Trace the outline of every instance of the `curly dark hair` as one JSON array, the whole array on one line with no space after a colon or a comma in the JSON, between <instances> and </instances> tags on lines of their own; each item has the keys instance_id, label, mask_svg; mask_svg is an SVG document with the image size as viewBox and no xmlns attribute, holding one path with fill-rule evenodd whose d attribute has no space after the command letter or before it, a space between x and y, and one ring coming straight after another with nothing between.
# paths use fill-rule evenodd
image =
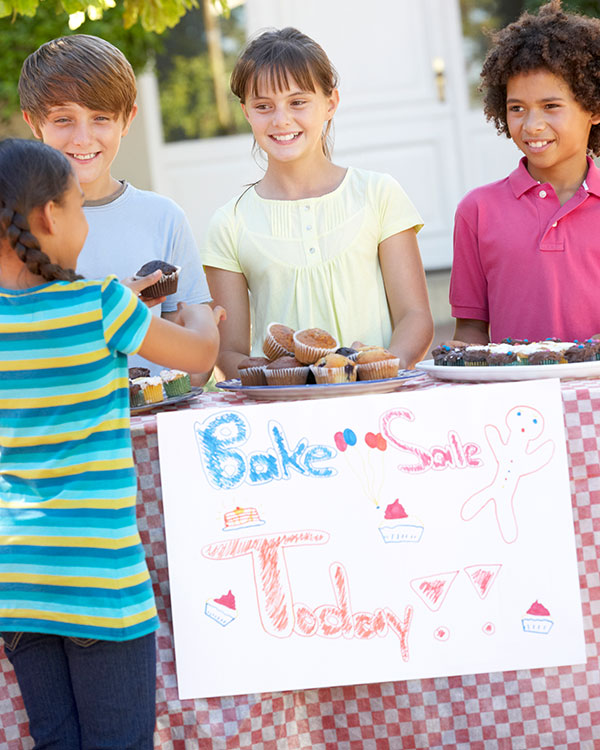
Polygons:
<instances>
[{"instance_id":1,"label":"curly dark hair","mask_svg":"<svg viewBox=\"0 0 600 750\"><path fill-rule=\"evenodd\" d=\"M523 13L518 20L491 36L493 45L486 57L481 74L480 90L484 92L484 110L487 120L492 120L498 132L510 137L506 114L507 81L514 75L537 70L547 70L563 79L568 84L575 99L586 111L600 113L600 19L562 11L561 0L552 0L539 9L537 14ZM595 155L600 155L600 125L592 125L587 148Z\"/></svg>"}]
</instances>

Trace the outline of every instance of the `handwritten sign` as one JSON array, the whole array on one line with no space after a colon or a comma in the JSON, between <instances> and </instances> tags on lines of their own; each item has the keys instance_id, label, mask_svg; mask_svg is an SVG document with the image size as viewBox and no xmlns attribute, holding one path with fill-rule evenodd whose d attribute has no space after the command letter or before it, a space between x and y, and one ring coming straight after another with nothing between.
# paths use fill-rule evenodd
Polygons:
<instances>
[{"instance_id":1,"label":"handwritten sign","mask_svg":"<svg viewBox=\"0 0 600 750\"><path fill-rule=\"evenodd\" d=\"M585 654L559 381L548 381L478 385L316 401L232 406L158 414L158 433L180 699L584 663Z\"/></svg>"}]
</instances>

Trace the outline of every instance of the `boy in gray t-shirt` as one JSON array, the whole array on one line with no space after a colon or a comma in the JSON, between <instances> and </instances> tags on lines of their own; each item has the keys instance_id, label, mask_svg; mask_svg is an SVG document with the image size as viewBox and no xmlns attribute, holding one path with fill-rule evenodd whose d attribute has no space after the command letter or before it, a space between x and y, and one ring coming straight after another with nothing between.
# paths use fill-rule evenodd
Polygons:
<instances>
[{"instance_id":1,"label":"boy in gray t-shirt","mask_svg":"<svg viewBox=\"0 0 600 750\"><path fill-rule=\"evenodd\" d=\"M78 261L77 271L87 278L103 278L112 273L138 294L161 278L159 270L140 280L132 279L137 270L149 260L162 260L181 267L177 293L151 301L152 312L179 323L178 303L201 304L211 300L199 253L192 235L191 228L181 208L168 198L148 191L139 190L114 178L111 173L112 163L137 111L135 77L130 64L118 49L106 41L94 36L78 34L48 41L24 61L19 82L19 90L24 118L36 136L63 153L69 160L78 178L86 199L84 209L89 225L89 233ZM131 357L130 366L146 366L155 374L159 368L138 357ZM195 385L204 384L211 373L193 374L192 381Z\"/></svg>"}]
</instances>

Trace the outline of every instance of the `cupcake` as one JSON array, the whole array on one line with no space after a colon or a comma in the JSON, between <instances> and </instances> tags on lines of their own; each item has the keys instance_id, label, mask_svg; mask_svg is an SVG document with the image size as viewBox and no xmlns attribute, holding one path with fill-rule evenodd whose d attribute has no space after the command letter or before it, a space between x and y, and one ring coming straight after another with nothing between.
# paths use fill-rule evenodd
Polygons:
<instances>
[{"instance_id":1,"label":"cupcake","mask_svg":"<svg viewBox=\"0 0 600 750\"><path fill-rule=\"evenodd\" d=\"M334 353L338 346L337 341L327 332L319 328L311 328L298 331L293 334L294 346L294 352L297 359L304 364L313 364L320 358L330 353Z\"/></svg>"},{"instance_id":2,"label":"cupcake","mask_svg":"<svg viewBox=\"0 0 600 750\"><path fill-rule=\"evenodd\" d=\"M145 403L148 404L157 403L164 400L162 381L160 377L147 377L143 378L138 378L133 381L133 385L139 385L143 393Z\"/></svg>"},{"instance_id":3,"label":"cupcake","mask_svg":"<svg viewBox=\"0 0 600 750\"><path fill-rule=\"evenodd\" d=\"M394 503L387 505L384 515L384 519L379 527L379 531L385 543L419 542L423 534L424 528L422 521L420 519L408 515L397 498Z\"/></svg>"},{"instance_id":4,"label":"cupcake","mask_svg":"<svg viewBox=\"0 0 600 750\"><path fill-rule=\"evenodd\" d=\"M301 385L306 384L307 378L309 371L309 367L292 356L283 356L271 362L265 366L264 371L268 386Z\"/></svg>"},{"instance_id":5,"label":"cupcake","mask_svg":"<svg viewBox=\"0 0 600 750\"><path fill-rule=\"evenodd\" d=\"M594 361L596 358L596 350L594 347L581 343L575 343L564 352L564 357L567 363L575 363L587 361Z\"/></svg>"},{"instance_id":6,"label":"cupcake","mask_svg":"<svg viewBox=\"0 0 600 750\"><path fill-rule=\"evenodd\" d=\"M191 385L189 373L177 370L161 370L160 375L167 397L171 397L185 394L191 392Z\"/></svg>"},{"instance_id":7,"label":"cupcake","mask_svg":"<svg viewBox=\"0 0 600 750\"><path fill-rule=\"evenodd\" d=\"M464 349L463 354L464 365L467 367L478 366L487 366L488 352L487 347L474 345L472 346L468 346Z\"/></svg>"},{"instance_id":8,"label":"cupcake","mask_svg":"<svg viewBox=\"0 0 600 750\"><path fill-rule=\"evenodd\" d=\"M527 364L532 366L539 365L547 365L558 364L563 360L562 355L558 352L552 351L549 349L541 349L528 355Z\"/></svg>"},{"instance_id":9,"label":"cupcake","mask_svg":"<svg viewBox=\"0 0 600 750\"><path fill-rule=\"evenodd\" d=\"M523 631L530 633L545 634L549 633L554 624L553 620L549 619L550 614L549 610L536 600L527 611L526 616L521 619Z\"/></svg>"},{"instance_id":10,"label":"cupcake","mask_svg":"<svg viewBox=\"0 0 600 750\"><path fill-rule=\"evenodd\" d=\"M445 344L441 344L433 349L431 353L433 359L434 365L439 366L446 366L448 363L448 355L451 351L451 347Z\"/></svg>"},{"instance_id":11,"label":"cupcake","mask_svg":"<svg viewBox=\"0 0 600 750\"><path fill-rule=\"evenodd\" d=\"M129 399L131 407L139 407L145 405L145 400L143 392L141 387L138 383L134 383L130 381L129 386Z\"/></svg>"},{"instance_id":12,"label":"cupcake","mask_svg":"<svg viewBox=\"0 0 600 750\"><path fill-rule=\"evenodd\" d=\"M289 355L294 356L294 342L293 340L294 330L282 324L272 322L267 327L267 332L265 340L263 344L263 351L265 355L269 360L273 360L279 357Z\"/></svg>"},{"instance_id":13,"label":"cupcake","mask_svg":"<svg viewBox=\"0 0 600 750\"><path fill-rule=\"evenodd\" d=\"M398 357L385 349L376 347L376 348L359 351L356 361L357 367L358 380L362 381L384 379L397 377L399 369L400 362Z\"/></svg>"},{"instance_id":14,"label":"cupcake","mask_svg":"<svg viewBox=\"0 0 600 750\"><path fill-rule=\"evenodd\" d=\"M238 363L238 368L241 384L245 386L264 386L268 384L264 373L264 367L269 364L269 360L265 357L249 357Z\"/></svg>"},{"instance_id":15,"label":"cupcake","mask_svg":"<svg viewBox=\"0 0 600 750\"><path fill-rule=\"evenodd\" d=\"M155 298L172 294L177 290L180 267L168 263L160 260L152 260L143 265L135 274L135 278L142 278L147 276L157 270L161 270L163 275L156 283L148 287L141 292L141 296L147 298Z\"/></svg>"},{"instance_id":16,"label":"cupcake","mask_svg":"<svg viewBox=\"0 0 600 750\"><path fill-rule=\"evenodd\" d=\"M487 361L488 366L514 366L518 365L517 353L511 349L507 351L494 350L489 353Z\"/></svg>"},{"instance_id":17,"label":"cupcake","mask_svg":"<svg viewBox=\"0 0 600 750\"><path fill-rule=\"evenodd\" d=\"M134 380L138 378L146 377L150 377L150 371L148 368L140 367L133 367L128 370L129 379Z\"/></svg>"},{"instance_id":18,"label":"cupcake","mask_svg":"<svg viewBox=\"0 0 600 750\"><path fill-rule=\"evenodd\" d=\"M336 353L332 353L324 356L313 365L310 365L310 369L314 376L316 384L327 384L351 382L356 381L357 377L355 362L344 356Z\"/></svg>"},{"instance_id":19,"label":"cupcake","mask_svg":"<svg viewBox=\"0 0 600 750\"><path fill-rule=\"evenodd\" d=\"M225 626L232 622L237 616L235 597L230 589L227 594L222 595L221 597L208 599L205 603L205 614L222 626Z\"/></svg>"},{"instance_id":20,"label":"cupcake","mask_svg":"<svg viewBox=\"0 0 600 750\"><path fill-rule=\"evenodd\" d=\"M343 356L355 362L358 351L351 347L340 347L335 352L335 353Z\"/></svg>"}]
</instances>

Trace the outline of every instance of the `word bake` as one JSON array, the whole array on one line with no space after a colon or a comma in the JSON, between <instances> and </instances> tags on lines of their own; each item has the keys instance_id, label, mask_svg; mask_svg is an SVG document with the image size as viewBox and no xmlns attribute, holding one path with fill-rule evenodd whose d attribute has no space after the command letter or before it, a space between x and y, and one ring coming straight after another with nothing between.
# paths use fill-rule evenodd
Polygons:
<instances>
[{"instance_id":1,"label":"word bake","mask_svg":"<svg viewBox=\"0 0 600 750\"><path fill-rule=\"evenodd\" d=\"M340 562L330 564L330 578L335 598L335 604L323 604L312 608L294 600L284 552L287 548L326 544L330 540L327 532L315 530L302 530L212 543L202 548L202 555L208 559L223 561L247 556L251 557L260 621L265 632L276 637L285 638L295 634L306 637L319 636L326 638L339 638L369 640L376 636L385 637L391 630L399 639L401 657L404 662L409 660L408 638L413 612L412 606L406 606L402 620L388 607L378 608L372 613L364 611L352 612L349 584L346 570Z\"/></svg>"},{"instance_id":2,"label":"word bake","mask_svg":"<svg viewBox=\"0 0 600 750\"><path fill-rule=\"evenodd\" d=\"M333 458L337 452L334 448L324 445L309 445L307 438L301 438L293 448L289 447L284 428L275 420L269 421L268 430L271 447L263 451L256 451L247 455L240 449L250 439L251 429L246 419L236 412L227 412L207 418L203 423L195 423L195 434L205 473L210 484L217 489L234 489L244 482L255 486L275 480L289 479L292 472L311 477L331 477L338 473L333 467L319 466L320 462Z\"/></svg>"}]
</instances>

